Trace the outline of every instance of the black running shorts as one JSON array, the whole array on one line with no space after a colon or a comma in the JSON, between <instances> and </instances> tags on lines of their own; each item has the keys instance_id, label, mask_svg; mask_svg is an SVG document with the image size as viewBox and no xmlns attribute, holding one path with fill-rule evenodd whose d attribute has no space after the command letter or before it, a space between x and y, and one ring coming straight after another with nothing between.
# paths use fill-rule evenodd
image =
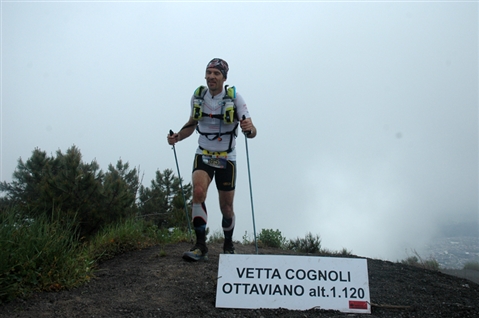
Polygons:
<instances>
[{"instance_id":1,"label":"black running shorts","mask_svg":"<svg viewBox=\"0 0 479 318\"><path fill-rule=\"evenodd\" d=\"M228 160L226 168L225 169L212 167L208 165L203 162L202 155L196 154L195 157L193 167L193 171L200 170L207 172L211 180L215 179L216 186L218 190L225 191L231 191L235 189L236 175L236 165L235 161Z\"/></svg>"}]
</instances>

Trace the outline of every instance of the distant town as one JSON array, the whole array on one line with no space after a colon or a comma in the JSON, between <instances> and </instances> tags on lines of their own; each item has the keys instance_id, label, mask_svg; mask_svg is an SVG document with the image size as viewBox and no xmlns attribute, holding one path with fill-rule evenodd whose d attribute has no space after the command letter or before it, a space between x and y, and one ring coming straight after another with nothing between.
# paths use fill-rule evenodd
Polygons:
<instances>
[{"instance_id":1,"label":"distant town","mask_svg":"<svg viewBox=\"0 0 479 318\"><path fill-rule=\"evenodd\" d=\"M455 269L462 269L467 262L479 262L479 237L475 236L465 236L461 237L450 237L438 238L429 244L420 252L418 251L423 259L434 259L439 263L440 268Z\"/></svg>"}]
</instances>

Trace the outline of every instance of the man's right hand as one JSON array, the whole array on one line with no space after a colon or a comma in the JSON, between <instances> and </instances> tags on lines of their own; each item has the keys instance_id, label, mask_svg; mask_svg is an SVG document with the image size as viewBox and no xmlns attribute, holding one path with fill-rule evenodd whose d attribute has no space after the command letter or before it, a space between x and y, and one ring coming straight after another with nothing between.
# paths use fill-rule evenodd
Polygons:
<instances>
[{"instance_id":1,"label":"man's right hand","mask_svg":"<svg viewBox=\"0 0 479 318\"><path fill-rule=\"evenodd\" d=\"M173 132L171 129L169 135L167 135L167 140L169 145L173 145L177 143L179 140L179 135L177 133L173 133Z\"/></svg>"}]
</instances>

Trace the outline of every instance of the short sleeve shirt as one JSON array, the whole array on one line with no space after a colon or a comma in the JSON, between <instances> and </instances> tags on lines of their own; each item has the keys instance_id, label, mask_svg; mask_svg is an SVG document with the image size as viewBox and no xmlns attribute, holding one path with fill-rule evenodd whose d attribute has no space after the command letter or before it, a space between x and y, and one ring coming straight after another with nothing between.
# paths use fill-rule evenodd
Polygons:
<instances>
[{"instance_id":1,"label":"short sleeve shirt","mask_svg":"<svg viewBox=\"0 0 479 318\"><path fill-rule=\"evenodd\" d=\"M229 124L225 123L222 119L213 118L203 115L202 119L198 121L198 127L201 132L206 134L210 133L213 135L204 135L200 134L198 140L199 147L207 150L217 152L227 151L230 147L230 140L233 151L229 153L227 158L230 160L236 160L236 152L235 148L236 142L235 138L237 131L233 134L225 134L221 136L221 141L217 138L213 139L217 133L226 133L234 130L238 123L238 118L251 118L244 100L240 94L236 93L236 97L233 101L236 108L237 118L235 118L233 123ZM223 100L224 94L224 88L221 93L213 97L208 89L204 97L203 106L203 113L212 115L223 114L224 110L224 104ZM193 110L194 100L194 94L191 99L191 110ZM202 150L198 148L196 152L198 154L202 154Z\"/></svg>"}]
</instances>

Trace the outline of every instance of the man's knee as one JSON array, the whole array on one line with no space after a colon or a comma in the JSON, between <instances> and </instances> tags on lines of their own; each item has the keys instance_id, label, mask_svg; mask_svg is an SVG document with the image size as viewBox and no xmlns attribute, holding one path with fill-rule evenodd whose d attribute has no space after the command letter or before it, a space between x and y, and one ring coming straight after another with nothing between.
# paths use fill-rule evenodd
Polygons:
<instances>
[{"instance_id":1,"label":"man's knee","mask_svg":"<svg viewBox=\"0 0 479 318\"><path fill-rule=\"evenodd\" d=\"M197 170L193 172L193 202L196 203L201 203L205 201L206 199L209 183L210 185L211 180L208 174L204 171L200 170Z\"/></svg>"},{"instance_id":2,"label":"man's knee","mask_svg":"<svg viewBox=\"0 0 479 318\"><path fill-rule=\"evenodd\" d=\"M194 185L193 188L193 202L200 203L205 201L206 200L207 188L201 185Z\"/></svg>"},{"instance_id":3,"label":"man's knee","mask_svg":"<svg viewBox=\"0 0 479 318\"><path fill-rule=\"evenodd\" d=\"M229 205L221 205L220 208L223 215L224 216L228 218L233 217L234 215L233 205L231 204L232 205L227 204Z\"/></svg>"}]
</instances>

